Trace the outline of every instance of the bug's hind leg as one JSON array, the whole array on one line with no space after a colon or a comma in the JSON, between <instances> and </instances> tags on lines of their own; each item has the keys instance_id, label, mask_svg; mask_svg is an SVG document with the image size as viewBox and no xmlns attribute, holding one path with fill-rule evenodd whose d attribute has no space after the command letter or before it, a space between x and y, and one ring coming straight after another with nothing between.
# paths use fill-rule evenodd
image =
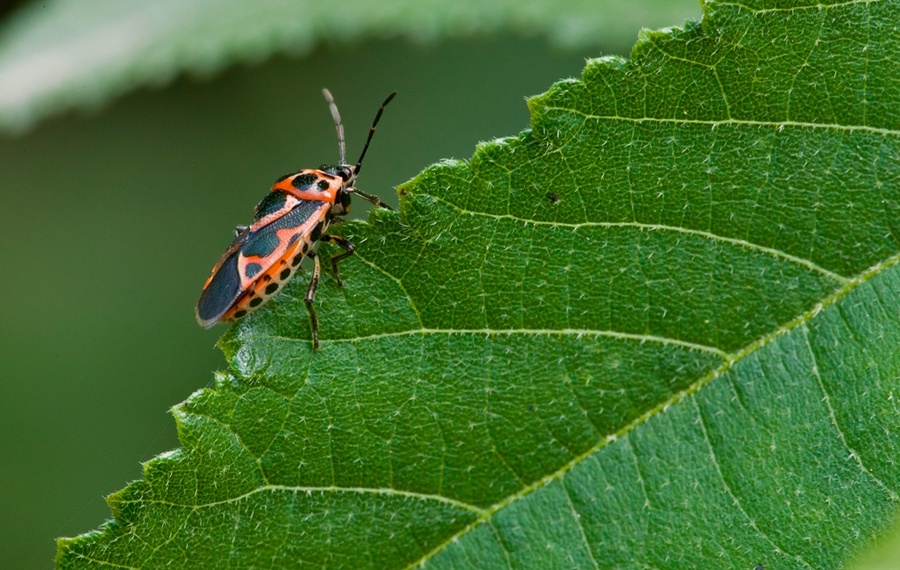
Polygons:
<instances>
[{"instance_id":1,"label":"bug's hind leg","mask_svg":"<svg viewBox=\"0 0 900 570\"><path fill-rule=\"evenodd\" d=\"M339 273L337 263L342 260L352 255L355 251L355 246L350 242L344 238L332 235L323 235L318 240L323 241L337 245L345 250L344 252L331 258L332 267L338 286L343 288L343 283Z\"/></svg>"},{"instance_id":2,"label":"bug's hind leg","mask_svg":"<svg viewBox=\"0 0 900 570\"><path fill-rule=\"evenodd\" d=\"M312 276L305 299L305 303L309 314L313 341L313 349L319 349L318 330L318 319L313 304L314 299L320 275L320 262L314 251L310 251L307 255L314 260L314 266Z\"/></svg>"}]
</instances>

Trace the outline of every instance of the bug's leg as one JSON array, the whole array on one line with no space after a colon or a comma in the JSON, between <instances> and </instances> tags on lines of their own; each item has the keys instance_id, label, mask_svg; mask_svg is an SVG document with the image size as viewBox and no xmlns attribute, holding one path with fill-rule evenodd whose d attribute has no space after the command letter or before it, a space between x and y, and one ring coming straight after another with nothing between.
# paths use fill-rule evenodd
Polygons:
<instances>
[{"instance_id":1,"label":"bug's leg","mask_svg":"<svg viewBox=\"0 0 900 570\"><path fill-rule=\"evenodd\" d=\"M234 236L237 237L244 232L248 230L249 226L243 225L236 225L234 231Z\"/></svg>"},{"instance_id":2,"label":"bug's leg","mask_svg":"<svg viewBox=\"0 0 900 570\"><path fill-rule=\"evenodd\" d=\"M352 255L355 250L355 246L350 242L342 237L331 235L321 235L318 241L323 241L337 245L344 249L344 252L331 258L331 263L338 287L343 287L343 283L340 276L337 264L340 261Z\"/></svg>"},{"instance_id":3,"label":"bug's leg","mask_svg":"<svg viewBox=\"0 0 900 570\"><path fill-rule=\"evenodd\" d=\"M320 262L314 251L310 251L307 255L314 260L314 266L312 276L305 300L306 307L309 313L313 340L313 349L319 349L318 332L318 319L313 304L314 299L320 275Z\"/></svg>"},{"instance_id":4,"label":"bug's leg","mask_svg":"<svg viewBox=\"0 0 900 570\"><path fill-rule=\"evenodd\" d=\"M388 210L392 210L392 208L386 204L377 197L373 195L363 192L354 187L352 190L353 193L357 194L365 199L377 207L383 208Z\"/></svg>"}]
</instances>

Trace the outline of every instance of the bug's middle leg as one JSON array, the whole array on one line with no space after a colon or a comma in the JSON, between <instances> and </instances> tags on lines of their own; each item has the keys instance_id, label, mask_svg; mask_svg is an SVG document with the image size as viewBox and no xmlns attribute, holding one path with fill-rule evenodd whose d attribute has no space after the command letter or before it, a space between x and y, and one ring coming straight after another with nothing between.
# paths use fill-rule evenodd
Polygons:
<instances>
[{"instance_id":1,"label":"bug's middle leg","mask_svg":"<svg viewBox=\"0 0 900 570\"><path fill-rule=\"evenodd\" d=\"M337 263L342 260L352 255L355 251L355 246L346 239L339 236L329 235L321 235L319 240L337 245L345 250L344 252L331 258L332 267L338 286L343 288L343 283L339 273Z\"/></svg>"},{"instance_id":2,"label":"bug's middle leg","mask_svg":"<svg viewBox=\"0 0 900 570\"><path fill-rule=\"evenodd\" d=\"M307 256L313 259L314 265L312 276L305 299L305 303L309 314L313 341L313 349L319 349L318 330L318 319L313 304L315 294L320 276L320 263L315 251L309 251Z\"/></svg>"}]
</instances>

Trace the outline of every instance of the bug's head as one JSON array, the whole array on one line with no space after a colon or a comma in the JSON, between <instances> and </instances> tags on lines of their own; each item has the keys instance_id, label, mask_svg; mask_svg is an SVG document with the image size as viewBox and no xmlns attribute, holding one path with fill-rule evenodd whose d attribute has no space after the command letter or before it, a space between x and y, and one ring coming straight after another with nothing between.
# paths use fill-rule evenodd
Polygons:
<instances>
[{"instance_id":1,"label":"bug's head","mask_svg":"<svg viewBox=\"0 0 900 570\"><path fill-rule=\"evenodd\" d=\"M318 169L334 176L339 176L342 180L342 186L346 188L352 185L356 178L356 171L355 167L348 165L321 165Z\"/></svg>"},{"instance_id":2,"label":"bug's head","mask_svg":"<svg viewBox=\"0 0 900 570\"><path fill-rule=\"evenodd\" d=\"M357 168L346 165L343 165L335 167L335 174L341 177L343 181L343 185L350 188L355 181L357 176Z\"/></svg>"},{"instance_id":3,"label":"bug's head","mask_svg":"<svg viewBox=\"0 0 900 570\"><path fill-rule=\"evenodd\" d=\"M385 107L396 96L396 92L391 93L384 101L379 108L371 126L363 149L360 156L355 165L349 165L346 161L346 150L343 127L337 107L332 95L327 89L323 89L323 93L331 111L336 127L339 145L340 165L334 166L321 167L327 172L341 177L343 181L342 188L338 195L335 205L332 211L333 215L342 215L348 212L350 208L350 194L355 193L377 206L391 209L376 197L360 191L353 185L361 169L362 163L370 144Z\"/></svg>"},{"instance_id":4,"label":"bug's head","mask_svg":"<svg viewBox=\"0 0 900 570\"><path fill-rule=\"evenodd\" d=\"M349 213L351 204L351 193L357 191L352 185L356 178L355 168L347 165L334 166L322 167L327 172L340 177L342 181L342 185L337 194L336 199L331 211L332 215L339 216L345 215Z\"/></svg>"},{"instance_id":5,"label":"bug's head","mask_svg":"<svg viewBox=\"0 0 900 570\"><path fill-rule=\"evenodd\" d=\"M358 191L352 186L356 178L355 168L348 165L322 165L318 169L341 179L341 188L337 191L336 199L331 211L332 215L339 216L345 215L350 212L351 198L350 194Z\"/></svg>"}]
</instances>

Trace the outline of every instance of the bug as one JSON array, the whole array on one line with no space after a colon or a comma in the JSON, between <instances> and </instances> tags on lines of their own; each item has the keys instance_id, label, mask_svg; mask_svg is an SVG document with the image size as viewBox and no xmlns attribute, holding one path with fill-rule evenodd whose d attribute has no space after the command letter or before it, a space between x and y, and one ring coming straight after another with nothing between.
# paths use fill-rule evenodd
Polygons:
<instances>
[{"instance_id":1,"label":"bug","mask_svg":"<svg viewBox=\"0 0 900 570\"><path fill-rule=\"evenodd\" d=\"M380 200L353 187L383 111L397 93L391 93L379 107L369 131L364 147L355 165L347 164L344 131L338 109L330 92L323 88L323 93L333 118L337 133L340 160L338 165L324 165L317 169L305 169L280 177L255 208L252 225L235 227L233 241L216 264L205 283L196 307L196 319L201 326L208 328L218 323L237 320L259 307L278 292L292 277L305 257L313 258L314 265L305 303L309 314L314 349L319 348L318 333L318 319L313 303L321 272L315 245L322 241L337 245L345 251L331 258L331 263L338 287L343 287L337 264L355 252L355 246L343 237L325 234L331 224L350 211L351 194L357 194L376 206L391 209Z\"/></svg>"}]
</instances>

